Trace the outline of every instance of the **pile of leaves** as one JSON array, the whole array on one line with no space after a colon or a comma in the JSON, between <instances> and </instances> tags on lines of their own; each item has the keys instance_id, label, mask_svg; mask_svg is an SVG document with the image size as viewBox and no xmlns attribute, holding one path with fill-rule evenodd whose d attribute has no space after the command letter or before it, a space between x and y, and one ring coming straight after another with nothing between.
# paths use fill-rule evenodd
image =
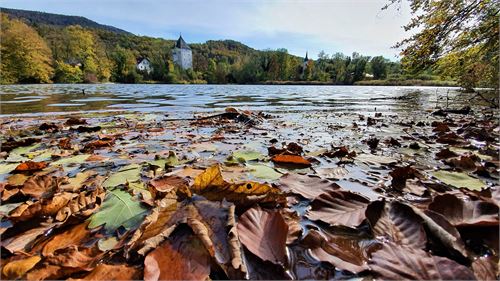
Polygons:
<instances>
[{"instance_id":1,"label":"pile of leaves","mask_svg":"<svg viewBox=\"0 0 500 281\"><path fill-rule=\"evenodd\" d=\"M386 279L421 279L496 280L498 275L500 189L496 186L499 168L498 149L498 119L486 116L427 114L423 120L415 121L378 114L371 116L302 116L315 122L293 122L291 118L228 109L225 113L191 120L170 120L158 114L138 115L133 114L85 116L55 119L42 118L2 119L0 182L1 199L0 216L2 278L35 280L54 279L159 280L252 279L340 279L356 277L370 277Z\"/></svg>"}]
</instances>

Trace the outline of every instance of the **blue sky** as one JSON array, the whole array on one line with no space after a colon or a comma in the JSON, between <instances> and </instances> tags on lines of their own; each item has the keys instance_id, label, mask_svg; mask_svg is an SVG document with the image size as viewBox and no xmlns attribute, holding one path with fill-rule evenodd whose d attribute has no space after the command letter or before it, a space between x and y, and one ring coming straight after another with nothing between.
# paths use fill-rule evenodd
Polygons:
<instances>
[{"instance_id":1,"label":"blue sky","mask_svg":"<svg viewBox=\"0 0 500 281\"><path fill-rule=\"evenodd\" d=\"M208 40L233 39L257 49L267 49L286 48L291 53L302 57L307 50L313 59L322 49L328 54L339 52L350 54L355 51L369 56L382 55L392 60L397 59L398 50L390 48L398 41L407 36L402 28L410 19L409 9L405 5L399 11L394 8L382 11L380 10L389 0L270 0L174 0L36 0L0 0L0 6L4 7L83 16L100 23L115 26L139 35L176 39L181 31L187 43L202 42Z\"/></svg>"}]
</instances>

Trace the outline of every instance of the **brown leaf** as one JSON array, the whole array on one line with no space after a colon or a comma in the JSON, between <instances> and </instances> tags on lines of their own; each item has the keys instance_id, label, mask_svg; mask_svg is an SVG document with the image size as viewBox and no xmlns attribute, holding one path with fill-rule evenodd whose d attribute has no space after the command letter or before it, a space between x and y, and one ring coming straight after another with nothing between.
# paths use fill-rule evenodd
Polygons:
<instances>
[{"instance_id":1,"label":"brown leaf","mask_svg":"<svg viewBox=\"0 0 500 281\"><path fill-rule=\"evenodd\" d=\"M75 117L69 117L71 118L67 119L65 123L63 123L67 126L82 125L88 124L86 120L81 118Z\"/></svg>"},{"instance_id":2,"label":"brown leaf","mask_svg":"<svg viewBox=\"0 0 500 281\"><path fill-rule=\"evenodd\" d=\"M449 259L443 257L433 256L422 250L405 246L398 245L394 243L388 242L379 250L372 254L372 258L369 263L370 269L378 276L387 280L401 280L405 279L414 280L476 280L473 272L468 268Z\"/></svg>"},{"instance_id":3,"label":"brown leaf","mask_svg":"<svg viewBox=\"0 0 500 281\"><path fill-rule=\"evenodd\" d=\"M471 266L478 281L479 280L498 280L498 274L499 276L498 267L498 257L490 256L482 256L473 261Z\"/></svg>"},{"instance_id":4,"label":"brown leaf","mask_svg":"<svg viewBox=\"0 0 500 281\"><path fill-rule=\"evenodd\" d=\"M429 209L438 213L446 217L451 224L455 226L463 226L474 225L478 226L495 225L499 225L499 208L495 204L481 201L465 201L451 194L443 194L435 197L433 201L429 206Z\"/></svg>"},{"instance_id":5,"label":"brown leaf","mask_svg":"<svg viewBox=\"0 0 500 281\"><path fill-rule=\"evenodd\" d=\"M113 146L114 144L114 139L108 139L106 140L96 140L88 143L84 146L83 151L87 152L91 152L97 149L105 148L109 148Z\"/></svg>"},{"instance_id":6,"label":"brown leaf","mask_svg":"<svg viewBox=\"0 0 500 281\"><path fill-rule=\"evenodd\" d=\"M56 215L59 211L61 209L68 204L68 202L74 197L73 193L62 192L64 193L56 194L53 198L47 199L43 199L27 206L27 208L24 204L15 209L11 211L10 216L13 221L25 221L31 219L35 217L48 217Z\"/></svg>"},{"instance_id":7,"label":"brown leaf","mask_svg":"<svg viewBox=\"0 0 500 281\"><path fill-rule=\"evenodd\" d=\"M311 166L311 162L301 156L297 155L287 155L281 154L275 156L271 158L271 161L278 164L292 165L304 167L309 167Z\"/></svg>"},{"instance_id":8,"label":"brown leaf","mask_svg":"<svg viewBox=\"0 0 500 281\"><path fill-rule=\"evenodd\" d=\"M38 266L34 269L30 270L26 276L26 280L61 280L80 269L69 268L53 265L48 264L44 264L40 267Z\"/></svg>"},{"instance_id":9,"label":"brown leaf","mask_svg":"<svg viewBox=\"0 0 500 281\"><path fill-rule=\"evenodd\" d=\"M79 215L85 217L90 216L93 212L99 208L105 197L106 193L102 187L97 187L96 189L87 191L84 191L80 193L69 202L66 206L59 210L56 216L56 221L64 221L68 219L72 215Z\"/></svg>"},{"instance_id":10,"label":"brown leaf","mask_svg":"<svg viewBox=\"0 0 500 281\"><path fill-rule=\"evenodd\" d=\"M90 221L86 221L82 223L77 225L76 225L61 233L57 235L52 236L48 242L44 246L41 252L43 256L48 256L53 255L55 251L67 248L74 245L78 245L80 241L89 236L91 232L86 228Z\"/></svg>"},{"instance_id":11,"label":"brown leaf","mask_svg":"<svg viewBox=\"0 0 500 281\"><path fill-rule=\"evenodd\" d=\"M158 247L147 255L144 261L144 280L150 281L155 280L206 280L210 273L210 256L200 240L193 234L179 229L167 241L165 241Z\"/></svg>"},{"instance_id":12,"label":"brown leaf","mask_svg":"<svg viewBox=\"0 0 500 281\"><path fill-rule=\"evenodd\" d=\"M406 166L404 167L397 167L392 170L389 174L392 178L391 183L392 187L400 190L404 188L406 183L406 180L415 178L415 177L419 176L419 173L415 169L410 166Z\"/></svg>"},{"instance_id":13,"label":"brown leaf","mask_svg":"<svg viewBox=\"0 0 500 281\"><path fill-rule=\"evenodd\" d=\"M242 244L251 252L263 260L283 264L286 262L286 243L288 230L288 226L279 212L270 212L262 210L259 206L248 210L240 217L237 226L239 238Z\"/></svg>"},{"instance_id":14,"label":"brown leaf","mask_svg":"<svg viewBox=\"0 0 500 281\"><path fill-rule=\"evenodd\" d=\"M314 258L320 261L329 263L341 270L346 270L355 273L359 273L368 269L366 255L361 247L360 247L358 239L342 236L336 236L327 234L325 239L317 230L310 230L307 235L301 242L311 253Z\"/></svg>"},{"instance_id":15,"label":"brown leaf","mask_svg":"<svg viewBox=\"0 0 500 281\"><path fill-rule=\"evenodd\" d=\"M287 193L291 193L298 194L302 196L307 199L311 200L322 194L332 190L340 189L340 186L333 182L327 180L312 176L295 174L286 174L280 178L279 185L278 187L283 191Z\"/></svg>"},{"instance_id":16,"label":"brown leaf","mask_svg":"<svg viewBox=\"0 0 500 281\"><path fill-rule=\"evenodd\" d=\"M41 170L47 167L49 165L45 162L41 162L27 161L22 163L21 163L16 167L12 173L28 172L32 172Z\"/></svg>"},{"instance_id":17,"label":"brown leaf","mask_svg":"<svg viewBox=\"0 0 500 281\"><path fill-rule=\"evenodd\" d=\"M51 264L61 266L72 268L76 268L86 270L92 270L95 266L95 264L102 255L103 255L97 247L95 246L91 248L80 248L74 245L58 251L53 255L49 255L44 259Z\"/></svg>"},{"instance_id":18,"label":"brown leaf","mask_svg":"<svg viewBox=\"0 0 500 281\"><path fill-rule=\"evenodd\" d=\"M27 251L29 247L36 238L55 226L57 224L48 223L31 229L13 237L6 239L2 239L1 244L4 248L6 248L9 252L13 253L21 251Z\"/></svg>"},{"instance_id":19,"label":"brown leaf","mask_svg":"<svg viewBox=\"0 0 500 281\"><path fill-rule=\"evenodd\" d=\"M53 176L48 175L36 176L36 175L31 177L25 182L21 191L24 194L32 197L36 199L44 198L48 198L52 196L59 189L60 181L59 179Z\"/></svg>"},{"instance_id":20,"label":"brown leaf","mask_svg":"<svg viewBox=\"0 0 500 281\"><path fill-rule=\"evenodd\" d=\"M138 269L134 267L128 266L124 264L118 265L110 265L102 263L94 268L91 273L80 279L68 279L71 280L131 280L138 280L142 279L142 272Z\"/></svg>"},{"instance_id":21,"label":"brown leaf","mask_svg":"<svg viewBox=\"0 0 500 281\"><path fill-rule=\"evenodd\" d=\"M331 225L342 225L350 227L357 227L365 218L365 212L370 200L360 195L348 191L333 190L323 193L311 202L311 208L306 215L310 220L320 220Z\"/></svg>"},{"instance_id":22,"label":"brown leaf","mask_svg":"<svg viewBox=\"0 0 500 281\"><path fill-rule=\"evenodd\" d=\"M3 266L2 270L2 274L5 278L10 279L17 279L21 277L27 272L35 266L41 259L39 256L31 256L33 257L29 257L22 259L12 261Z\"/></svg>"},{"instance_id":23,"label":"brown leaf","mask_svg":"<svg viewBox=\"0 0 500 281\"><path fill-rule=\"evenodd\" d=\"M445 148L440 151L441 152L436 153L436 159L445 159L449 158L456 157L459 155L452 151L447 148Z\"/></svg>"},{"instance_id":24,"label":"brown leaf","mask_svg":"<svg viewBox=\"0 0 500 281\"><path fill-rule=\"evenodd\" d=\"M422 224L422 219L417 215L415 213L412 208L402 203L395 201L391 203L386 203L383 201L375 201L370 204L366 210L366 216L372 228L372 230L375 236L384 236L396 243L411 246L417 248L425 248L427 237Z\"/></svg>"},{"instance_id":25,"label":"brown leaf","mask_svg":"<svg viewBox=\"0 0 500 281\"><path fill-rule=\"evenodd\" d=\"M148 190L152 193L153 198L157 198L164 197L165 194L169 193L173 193L178 195L182 197L191 197L191 193L189 189L189 182L187 179L177 176L161 176L163 177L155 178L149 182Z\"/></svg>"},{"instance_id":26,"label":"brown leaf","mask_svg":"<svg viewBox=\"0 0 500 281\"><path fill-rule=\"evenodd\" d=\"M1 151L9 152L16 148L21 147L29 146L35 143L40 142L40 139L30 138L22 139L18 141L17 141L12 138L10 138L4 142L0 145Z\"/></svg>"}]
</instances>

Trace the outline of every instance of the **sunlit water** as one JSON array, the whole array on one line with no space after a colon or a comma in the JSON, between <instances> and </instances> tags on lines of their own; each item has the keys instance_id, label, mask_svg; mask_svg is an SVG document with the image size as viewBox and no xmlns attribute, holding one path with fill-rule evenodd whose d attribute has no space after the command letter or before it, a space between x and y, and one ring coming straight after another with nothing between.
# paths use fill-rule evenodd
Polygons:
<instances>
[{"instance_id":1,"label":"sunlit water","mask_svg":"<svg viewBox=\"0 0 500 281\"><path fill-rule=\"evenodd\" d=\"M217 111L229 107L235 107L240 109L259 110L271 113L320 110L324 111L360 113L373 112L386 112L417 111L434 107L438 105L445 106L447 94L450 102L453 102L453 97L458 93L456 88L416 87L320 86L239 85L160 85L138 84L134 85L120 84L87 84L69 85L16 85L0 86L0 116L16 114L64 113L82 111L93 111L102 112L117 111L140 112L163 112L180 117L184 114L195 112Z\"/></svg>"}]
</instances>

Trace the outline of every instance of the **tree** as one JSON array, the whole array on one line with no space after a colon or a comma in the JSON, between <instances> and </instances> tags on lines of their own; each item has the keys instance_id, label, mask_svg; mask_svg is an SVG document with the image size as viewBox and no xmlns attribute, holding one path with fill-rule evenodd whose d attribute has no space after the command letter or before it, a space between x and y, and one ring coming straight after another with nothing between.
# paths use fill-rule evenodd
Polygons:
<instances>
[{"instance_id":1,"label":"tree","mask_svg":"<svg viewBox=\"0 0 500 281\"><path fill-rule=\"evenodd\" d=\"M481 68L473 67L478 63L490 66L496 77L490 86L498 88L499 40L499 29L498 18L500 7L499 0L439 0L435 1L423 0L409 0L413 18L405 27L406 31L415 30L415 34L400 42L395 46L403 48L402 53L403 57L402 62L405 69L413 73L419 72L431 67L436 67L442 59L440 69L445 67L444 62L447 55L461 56L473 48L476 48L468 54L474 54L474 59L465 61L456 71L473 72ZM393 4L401 4L402 0L391 0L385 8ZM474 65L464 65L468 62L474 62ZM448 67L457 67L455 63ZM481 75L473 75L478 77Z\"/></svg>"},{"instance_id":2,"label":"tree","mask_svg":"<svg viewBox=\"0 0 500 281\"><path fill-rule=\"evenodd\" d=\"M55 74L54 78L55 82L60 83L79 83L83 81L83 73L80 68L80 67L67 64L61 61L56 61Z\"/></svg>"},{"instance_id":3,"label":"tree","mask_svg":"<svg viewBox=\"0 0 500 281\"><path fill-rule=\"evenodd\" d=\"M372 71L375 80L376 79L385 79L387 76L387 61L384 57L380 56L377 56L372 58L370 62Z\"/></svg>"},{"instance_id":4,"label":"tree","mask_svg":"<svg viewBox=\"0 0 500 281\"><path fill-rule=\"evenodd\" d=\"M46 83L51 82L51 78L53 73L53 69L51 64L52 60L52 56L51 51L43 40L35 30L18 20L11 20L2 14L1 21L2 27L0 31L1 45L0 50L1 58L0 71L1 75L0 80L1 84L12 83Z\"/></svg>"}]
</instances>

